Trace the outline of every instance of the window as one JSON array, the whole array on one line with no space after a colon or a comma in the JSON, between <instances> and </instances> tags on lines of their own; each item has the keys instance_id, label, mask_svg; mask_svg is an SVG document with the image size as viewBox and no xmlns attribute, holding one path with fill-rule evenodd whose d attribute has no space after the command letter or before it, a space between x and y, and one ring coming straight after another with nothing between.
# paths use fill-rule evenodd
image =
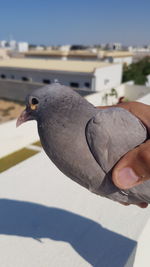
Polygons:
<instances>
[{"instance_id":1,"label":"window","mask_svg":"<svg viewBox=\"0 0 150 267\"><path fill-rule=\"evenodd\" d=\"M71 81L70 86L75 88L79 88L79 83L76 82L72 82Z\"/></svg>"},{"instance_id":2,"label":"window","mask_svg":"<svg viewBox=\"0 0 150 267\"><path fill-rule=\"evenodd\" d=\"M84 85L85 87L89 88L90 87L90 83L89 82L85 82Z\"/></svg>"},{"instance_id":3,"label":"window","mask_svg":"<svg viewBox=\"0 0 150 267\"><path fill-rule=\"evenodd\" d=\"M6 78L6 75L2 74L1 73L1 78L4 79Z\"/></svg>"},{"instance_id":4,"label":"window","mask_svg":"<svg viewBox=\"0 0 150 267\"><path fill-rule=\"evenodd\" d=\"M29 78L25 77L22 77L22 81L29 81Z\"/></svg>"},{"instance_id":5,"label":"window","mask_svg":"<svg viewBox=\"0 0 150 267\"><path fill-rule=\"evenodd\" d=\"M48 79L43 79L43 83L48 84L50 84L52 82Z\"/></svg>"}]
</instances>

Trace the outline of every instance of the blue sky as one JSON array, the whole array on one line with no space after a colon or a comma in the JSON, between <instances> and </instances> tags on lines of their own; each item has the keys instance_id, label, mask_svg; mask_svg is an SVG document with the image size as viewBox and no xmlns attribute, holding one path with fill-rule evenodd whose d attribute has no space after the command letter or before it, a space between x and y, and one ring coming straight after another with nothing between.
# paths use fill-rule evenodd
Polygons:
<instances>
[{"instance_id":1,"label":"blue sky","mask_svg":"<svg viewBox=\"0 0 150 267\"><path fill-rule=\"evenodd\" d=\"M5 39L9 40L11 35L18 41L28 41L29 43L50 45L67 44L94 44L112 42L121 42L124 44L140 45L145 44L150 44L150 0L109 0L73 0L25 0L27 1L21 0L0 0L0 40Z\"/></svg>"}]
</instances>

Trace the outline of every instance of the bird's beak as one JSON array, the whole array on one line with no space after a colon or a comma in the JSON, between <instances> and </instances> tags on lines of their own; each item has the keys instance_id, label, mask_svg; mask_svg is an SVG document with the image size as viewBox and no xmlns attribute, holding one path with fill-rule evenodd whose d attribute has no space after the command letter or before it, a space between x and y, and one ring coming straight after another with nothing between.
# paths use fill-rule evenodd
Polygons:
<instances>
[{"instance_id":1,"label":"bird's beak","mask_svg":"<svg viewBox=\"0 0 150 267\"><path fill-rule=\"evenodd\" d=\"M18 118L16 123L16 127L18 127L23 123L25 122L33 119L29 112L25 109Z\"/></svg>"}]
</instances>

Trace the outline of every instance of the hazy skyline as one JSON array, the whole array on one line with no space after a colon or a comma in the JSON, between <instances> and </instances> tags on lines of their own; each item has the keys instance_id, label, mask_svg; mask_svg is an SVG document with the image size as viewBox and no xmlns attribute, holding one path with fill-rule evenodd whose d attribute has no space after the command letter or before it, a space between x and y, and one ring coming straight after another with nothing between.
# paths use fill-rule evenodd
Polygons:
<instances>
[{"instance_id":1,"label":"hazy skyline","mask_svg":"<svg viewBox=\"0 0 150 267\"><path fill-rule=\"evenodd\" d=\"M150 8L150 1L146 0L145 1L139 0L126 1L114 0L110 1L92 0L78 0L74 1L70 0L59 1L41 0L28 0L24 1L14 0L7 0L3 1L0 1L1 5L0 10L0 40L9 40L11 35L16 41L26 41L33 44L58 45L65 44L90 44L88 45L103 43L120 42L126 45L139 45L150 44L149 28L150 22L150 18L149 14Z\"/></svg>"}]
</instances>

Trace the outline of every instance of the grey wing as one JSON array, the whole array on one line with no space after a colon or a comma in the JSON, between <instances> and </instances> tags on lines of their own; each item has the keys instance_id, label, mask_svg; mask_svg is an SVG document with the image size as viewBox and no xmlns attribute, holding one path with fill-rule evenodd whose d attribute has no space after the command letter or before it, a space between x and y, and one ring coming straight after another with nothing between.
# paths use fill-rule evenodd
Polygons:
<instances>
[{"instance_id":1,"label":"grey wing","mask_svg":"<svg viewBox=\"0 0 150 267\"><path fill-rule=\"evenodd\" d=\"M108 173L121 157L126 153L132 149L145 141L147 137L147 133L146 129L142 123L133 115L128 111L122 108L110 108L106 109L102 109L91 119L87 125L86 130L86 136L89 147L95 159L101 167L105 173Z\"/></svg>"}]
</instances>

